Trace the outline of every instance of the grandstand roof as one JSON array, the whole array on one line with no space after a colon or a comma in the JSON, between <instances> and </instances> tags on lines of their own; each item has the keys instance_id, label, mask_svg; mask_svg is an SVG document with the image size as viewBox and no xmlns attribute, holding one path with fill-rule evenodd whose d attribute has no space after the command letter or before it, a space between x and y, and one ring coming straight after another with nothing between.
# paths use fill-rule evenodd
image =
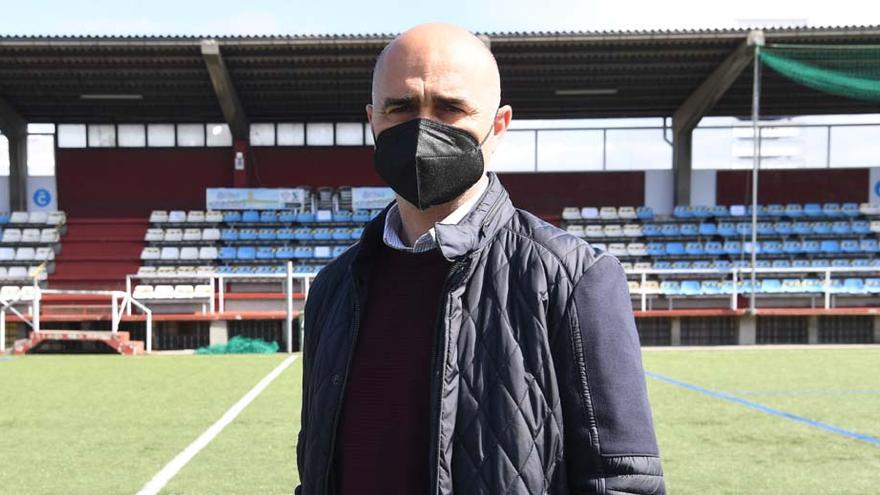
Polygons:
<instances>
[{"instance_id":1,"label":"grandstand roof","mask_svg":"<svg viewBox=\"0 0 880 495\"><path fill-rule=\"evenodd\" d=\"M251 121L365 121L364 104L369 101L372 65L381 48L394 37L390 34L351 35L230 37L191 36L179 37L32 37L0 36L0 95L29 122L224 121L200 48L201 39L218 39L224 59L245 111ZM502 73L502 99L513 106L515 118L571 118L671 116L676 109L749 33L746 29L677 31L487 33ZM767 70L763 80L762 114L773 115L879 112L880 106L817 93ZM880 26L860 27L790 28L764 29L767 43L880 44ZM749 115L751 102L751 71L746 70L713 110L714 115Z\"/></svg>"}]
</instances>

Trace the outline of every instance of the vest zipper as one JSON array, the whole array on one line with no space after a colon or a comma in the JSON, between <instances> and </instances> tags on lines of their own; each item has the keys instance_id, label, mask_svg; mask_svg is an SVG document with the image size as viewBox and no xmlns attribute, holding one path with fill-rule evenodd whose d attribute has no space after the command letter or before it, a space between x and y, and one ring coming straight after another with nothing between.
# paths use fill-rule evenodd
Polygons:
<instances>
[{"instance_id":1,"label":"vest zipper","mask_svg":"<svg viewBox=\"0 0 880 495\"><path fill-rule=\"evenodd\" d=\"M334 415L327 467L325 471L323 493L329 495L330 472L334 463L334 459L338 426L345 392L349 376L351 363L359 329L359 294L356 279L350 267L349 270L352 282L353 302L353 313L351 335L352 333L351 343L346 362L345 371L339 393L339 397Z\"/></svg>"},{"instance_id":2,"label":"vest zipper","mask_svg":"<svg viewBox=\"0 0 880 495\"><path fill-rule=\"evenodd\" d=\"M429 481L430 485L429 494L436 494L439 488L437 481L439 471L440 453L439 424L440 396L440 388L442 381L445 359L441 359L441 352L444 357L446 337L445 327L447 300L452 282L466 262L457 260L453 265L445 281L441 294L435 340L432 353L431 376L431 422L430 426L431 436L431 453L429 457Z\"/></svg>"}]
</instances>

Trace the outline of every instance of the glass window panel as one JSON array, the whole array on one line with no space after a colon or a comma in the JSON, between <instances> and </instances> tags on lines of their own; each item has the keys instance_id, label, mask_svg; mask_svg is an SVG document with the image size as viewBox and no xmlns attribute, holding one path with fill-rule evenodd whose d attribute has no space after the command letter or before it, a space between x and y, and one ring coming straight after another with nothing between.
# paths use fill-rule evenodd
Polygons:
<instances>
[{"instance_id":1,"label":"glass window panel","mask_svg":"<svg viewBox=\"0 0 880 495\"><path fill-rule=\"evenodd\" d=\"M534 172L536 169L535 158L535 132L526 130L520 131L512 130L508 130L502 139L489 161L488 169L497 172Z\"/></svg>"},{"instance_id":2,"label":"glass window panel","mask_svg":"<svg viewBox=\"0 0 880 495\"><path fill-rule=\"evenodd\" d=\"M354 145L358 146L363 145L363 128L361 123L336 123L336 145Z\"/></svg>"},{"instance_id":3,"label":"glass window panel","mask_svg":"<svg viewBox=\"0 0 880 495\"><path fill-rule=\"evenodd\" d=\"M225 147L232 146L233 142L231 132L227 124L219 123L212 124L206 124L207 146L214 147Z\"/></svg>"},{"instance_id":4,"label":"glass window panel","mask_svg":"<svg viewBox=\"0 0 880 495\"><path fill-rule=\"evenodd\" d=\"M58 146L62 148L85 148L87 143L86 134L86 128L85 124L58 124Z\"/></svg>"},{"instance_id":5,"label":"glass window panel","mask_svg":"<svg viewBox=\"0 0 880 495\"><path fill-rule=\"evenodd\" d=\"M305 125L302 123L279 123L277 126L277 144L281 146L303 146L305 143Z\"/></svg>"},{"instance_id":6,"label":"glass window panel","mask_svg":"<svg viewBox=\"0 0 880 495\"><path fill-rule=\"evenodd\" d=\"M306 143L311 146L320 145L333 145L333 123L308 123L306 127Z\"/></svg>"},{"instance_id":7,"label":"glass window panel","mask_svg":"<svg viewBox=\"0 0 880 495\"><path fill-rule=\"evenodd\" d=\"M603 133L599 130L575 130L555 131L546 130L538 132L538 171L576 171L603 170Z\"/></svg>"},{"instance_id":8,"label":"glass window panel","mask_svg":"<svg viewBox=\"0 0 880 495\"><path fill-rule=\"evenodd\" d=\"M255 123L250 125L250 144L254 146L275 146L275 125L272 123Z\"/></svg>"},{"instance_id":9,"label":"glass window panel","mask_svg":"<svg viewBox=\"0 0 880 495\"><path fill-rule=\"evenodd\" d=\"M149 124L147 128L148 147L171 147L175 146L175 129L173 124Z\"/></svg>"},{"instance_id":10,"label":"glass window panel","mask_svg":"<svg viewBox=\"0 0 880 495\"><path fill-rule=\"evenodd\" d=\"M202 124L177 124L177 145L181 147L201 147L205 146L205 126Z\"/></svg>"},{"instance_id":11,"label":"glass window panel","mask_svg":"<svg viewBox=\"0 0 880 495\"><path fill-rule=\"evenodd\" d=\"M116 129L114 124L88 124L88 147L112 147L116 146Z\"/></svg>"},{"instance_id":12,"label":"glass window panel","mask_svg":"<svg viewBox=\"0 0 880 495\"><path fill-rule=\"evenodd\" d=\"M692 169L722 169L743 168L735 164L733 156L734 133L732 128L697 128L693 131L692 144Z\"/></svg>"},{"instance_id":13,"label":"glass window panel","mask_svg":"<svg viewBox=\"0 0 880 495\"><path fill-rule=\"evenodd\" d=\"M55 125L50 123L28 123L27 126L27 132L30 134L55 134Z\"/></svg>"},{"instance_id":14,"label":"glass window panel","mask_svg":"<svg viewBox=\"0 0 880 495\"><path fill-rule=\"evenodd\" d=\"M880 125L866 125L862 126L840 126L832 127L831 134L831 167L873 167L880 166Z\"/></svg>"},{"instance_id":15,"label":"glass window panel","mask_svg":"<svg viewBox=\"0 0 880 495\"><path fill-rule=\"evenodd\" d=\"M606 170L633 170L672 169L672 146L664 140L662 129L618 129L616 130L608 130L606 136Z\"/></svg>"},{"instance_id":16,"label":"glass window panel","mask_svg":"<svg viewBox=\"0 0 880 495\"><path fill-rule=\"evenodd\" d=\"M53 176L55 172L54 135L29 135L27 139L28 146L27 163L28 175L33 176Z\"/></svg>"},{"instance_id":17,"label":"glass window panel","mask_svg":"<svg viewBox=\"0 0 880 495\"><path fill-rule=\"evenodd\" d=\"M142 124L120 124L117 129L118 135L118 145L121 147L146 147L146 127Z\"/></svg>"}]
</instances>

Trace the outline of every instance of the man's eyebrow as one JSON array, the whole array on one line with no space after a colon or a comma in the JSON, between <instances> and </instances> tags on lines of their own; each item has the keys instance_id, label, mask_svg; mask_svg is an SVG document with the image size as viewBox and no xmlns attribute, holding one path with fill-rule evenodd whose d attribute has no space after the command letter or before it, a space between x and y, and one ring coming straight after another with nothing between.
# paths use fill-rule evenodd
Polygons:
<instances>
[{"instance_id":1,"label":"man's eyebrow","mask_svg":"<svg viewBox=\"0 0 880 495\"><path fill-rule=\"evenodd\" d=\"M465 98L449 96L438 95L433 97L434 101L442 104L460 106L466 108L470 108L472 105Z\"/></svg>"},{"instance_id":2,"label":"man's eyebrow","mask_svg":"<svg viewBox=\"0 0 880 495\"><path fill-rule=\"evenodd\" d=\"M386 97L383 101L382 106L383 110L393 106L407 106L412 105L415 100L414 96L406 95L408 96L396 97Z\"/></svg>"}]
</instances>

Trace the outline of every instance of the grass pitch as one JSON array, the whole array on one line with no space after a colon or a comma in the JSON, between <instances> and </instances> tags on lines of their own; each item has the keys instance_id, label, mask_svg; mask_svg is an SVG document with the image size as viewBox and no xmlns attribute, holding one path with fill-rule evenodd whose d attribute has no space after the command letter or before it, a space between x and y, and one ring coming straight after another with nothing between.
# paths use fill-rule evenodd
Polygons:
<instances>
[{"instance_id":1,"label":"grass pitch","mask_svg":"<svg viewBox=\"0 0 880 495\"><path fill-rule=\"evenodd\" d=\"M278 356L158 356L133 358L113 356L34 356L0 359L0 494L134 494L285 357ZM649 391L670 494L874 494L880 484L880 445L860 441L740 405L649 377ZM647 371L872 437L880 439L880 347L828 349L767 349L645 351L644 360ZM162 494L289 494L297 482L295 446L300 410L301 361L297 360L222 432L169 482Z\"/></svg>"}]
</instances>

